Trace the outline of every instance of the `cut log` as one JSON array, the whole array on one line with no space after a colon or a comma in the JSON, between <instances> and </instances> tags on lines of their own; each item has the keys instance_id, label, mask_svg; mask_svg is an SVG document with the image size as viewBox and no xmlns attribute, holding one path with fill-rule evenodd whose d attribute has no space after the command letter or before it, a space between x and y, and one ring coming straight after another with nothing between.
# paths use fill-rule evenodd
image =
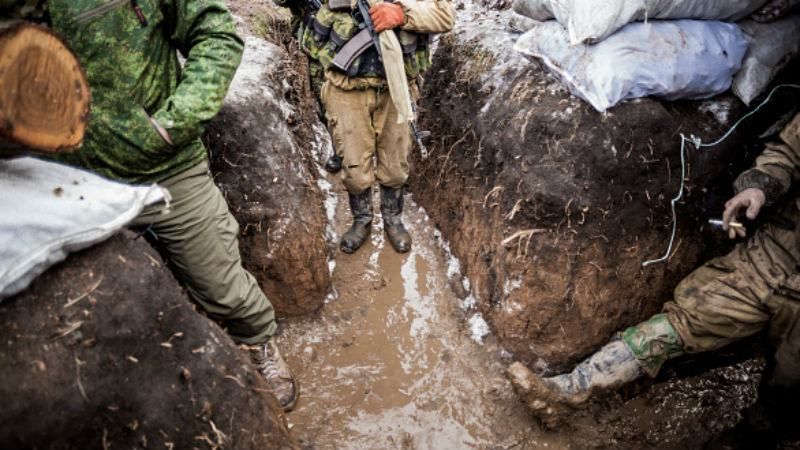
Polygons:
<instances>
[{"instance_id":1,"label":"cut log","mask_svg":"<svg viewBox=\"0 0 800 450\"><path fill-rule=\"evenodd\" d=\"M0 149L28 149L53 153L74 150L82 141L87 124L90 100L90 91L86 77L76 57L57 35L45 27L25 22L0 20Z\"/></svg>"}]
</instances>

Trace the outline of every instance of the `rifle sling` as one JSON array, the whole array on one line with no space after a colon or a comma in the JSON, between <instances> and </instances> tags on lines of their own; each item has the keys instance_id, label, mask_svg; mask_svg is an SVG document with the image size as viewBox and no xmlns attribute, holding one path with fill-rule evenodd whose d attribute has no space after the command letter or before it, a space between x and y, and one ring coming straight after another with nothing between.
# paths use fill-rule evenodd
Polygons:
<instances>
[{"instance_id":1,"label":"rifle sling","mask_svg":"<svg viewBox=\"0 0 800 450\"><path fill-rule=\"evenodd\" d=\"M337 68L347 73L350 66L356 58L357 58L373 45L373 40L369 30L365 28L354 36L338 51L333 60L333 65Z\"/></svg>"}]
</instances>

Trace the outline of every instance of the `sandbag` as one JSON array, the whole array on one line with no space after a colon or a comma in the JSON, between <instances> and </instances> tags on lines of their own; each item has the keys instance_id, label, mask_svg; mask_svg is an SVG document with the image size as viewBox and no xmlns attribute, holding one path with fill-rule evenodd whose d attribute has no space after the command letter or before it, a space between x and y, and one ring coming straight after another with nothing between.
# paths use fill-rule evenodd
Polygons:
<instances>
[{"instance_id":1,"label":"sandbag","mask_svg":"<svg viewBox=\"0 0 800 450\"><path fill-rule=\"evenodd\" d=\"M734 21L744 18L765 4L767 0L577 0L514 0L513 7L516 12L540 21L556 19L567 29L570 43L574 45L581 43L595 43L603 40L631 22L653 19L693 19Z\"/></svg>"},{"instance_id":2,"label":"sandbag","mask_svg":"<svg viewBox=\"0 0 800 450\"><path fill-rule=\"evenodd\" d=\"M733 79L732 92L748 105L766 89L778 72L800 53L800 14L794 14L784 19L766 24L756 22L749 20L740 22L739 24L750 42L749 47L740 71Z\"/></svg>"},{"instance_id":3,"label":"sandbag","mask_svg":"<svg viewBox=\"0 0 800 450\"><path fill-rule=\"evenodd\" d=\"M85 171L59 164L27 157L0 160L0 189L3 211L0 215L0 300L24 290L32 280L54 264L65 259L68 253L83 249L107 239L138 216L145 206L161 202L169 198L169 192L157 186L131 186L111 181Z\"/></svg>"},{"instance_id":4,"label":"sandbag","mask_svg":"<svg viewBox=\"0 0 800 450\"><path fill-rule=\"evenodd\" d=\"M521 36L514 47L530 59L540 59L577 96L587 101L601 112L626 99L654 96L670 100L707 98L725 91L730 87L734 75L740 68L749 43L738 25L714 21L677 20L630 24L597 45L570 45L566 30L556 21L543 22Z\"/></svg>"}]
</instances>

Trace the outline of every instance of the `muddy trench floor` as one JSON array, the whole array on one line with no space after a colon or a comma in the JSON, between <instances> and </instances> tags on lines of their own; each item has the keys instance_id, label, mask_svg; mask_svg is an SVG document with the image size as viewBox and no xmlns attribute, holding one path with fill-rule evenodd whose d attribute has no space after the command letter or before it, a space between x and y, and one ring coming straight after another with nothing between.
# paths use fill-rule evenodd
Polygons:
<instances>
[{"instance_id":1,"label":"muddy trench floor","mask_svg":"<svg viewBox=\"0 0 800 450\"><path fill-rule=\"evenodd\" d=\"M413 251L404 255L397 254L385 240L379 216L374 220L372 238L355 254L349 256L335 250L334 284L336 291L318 315L282 322L279 341L288 362L300 380L302 396L295 410L288 415L289 425L305 449L377 449L519 448L520 442L531 448L558 448L567 446L555 437L543 439L536 426L501 373L508 362L490 337L481 342L471 331L467 319L470 313L450 288L448 274L449 261L439 242L439 236L423 210L408 200L404 219L414 239ZM334 230L339 237L349 225L346 194L334 194L336 203ZM376 210L379 198L374 199Z\"/></svg>"}]
</instances>

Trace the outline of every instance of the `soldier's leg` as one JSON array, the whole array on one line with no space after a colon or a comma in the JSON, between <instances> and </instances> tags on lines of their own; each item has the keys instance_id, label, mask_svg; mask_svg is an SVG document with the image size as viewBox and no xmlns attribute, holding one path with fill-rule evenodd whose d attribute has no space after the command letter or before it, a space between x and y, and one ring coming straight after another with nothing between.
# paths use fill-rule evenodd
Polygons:
<instances>
[{"instance_id":1,"label":"soldier's leg","mask_svg":"<svg viewBox=\"0 0 800 450\"><path fill-rule=\"evenodd\" d=\"M235 340L244 345L284 408L290 409L296 401L299 393L297 384L271 338L277 328L273 308L259 287L254 277L242 267L238 244L238 224L231 214L221 193L214 183L205 162L162 183L172 196L169 210L165 212L161 206L146 209L133 225L146 226L155 236L160 249L165 253L176 277L183 283L192 298L214 319L221 323Z\"/></svg>"},{"instance_id":2,"label":"soldier's leg","mask_svg":"<svg viewBox=\"0 0 800 450\"><path fill-rule=\"evenodd\" d=\"M800 291L794 290L800 287L800 274L792 278L793 289L786 291L794 293L791 298L781 295L777 295L769 302L773 315L769 328L770 341L775 351L773 366L768 376L767 383L779 389L792 391L795 395L800 394L800 299L798 295Z\"/></svg>"},{"instance_id":3,"label":"soldier's leg","mask_svg":"<svg viewBox=\"0 0 800 450\"><path fill-rule=\"evenodd\" d=\"M373 117L377 136L377 178L380 184L381 194L381 211L385 231L390 242L396 251L403 253L410 250L412 243L411 237L402 223L402 213L404 208L403 187L409 176L408 156L413 144L411 131L409 123L404 121L398 124L398 113L390 97L388 88L380 92L378 101L379 107ZM412 97L416 99L416 87L412 85Z\"/></svg>"},{"instance_id":4,"label":"soldier's leg","mask_svg":"<svg viewBox=\"0 0 800 450\"><path fill-rule=\"evenodd\" d=\"M617 388L645 374L654 376L668 359L687 353L694 353L716 349L764 329L770 320L770 309L765 303L771 293L772 279L765 279L760 262L766 254L776 251L760 231L748 244L740 244L728 255L711 261L685 278L675 291L675 300L664 305L666 313L658 314L647 321L623 331L617 340L608 344L569 373L548 378L539 377L517 362L509 368L509 375L516 390L546 426L554 427L576 407L584 403L596 392Z\"/></svg>"},{"instance_id":5,"label":"soldier's leg","mask_svg":"<svg viewBox=\"0 0 800 450\"><path fill-rule=\"evenodd\" d=\"M336 152L343 157L342 179L349 195L349 202L354 223L343 236L340 243L341 250L347 253L353 253L365 242L371 231L372 218L371 187L375 179L373 158L375 151L375 131L372 124L372 113L376 107L377 90L371 89L343 90L326 81L322 89L322 98L325 106L328 125Z\"/></svg>"},{"instance_id":6,"label":"soldier's leg","mask_svg":"<svg viewBox=\"0 0 800 450\"><path fill-rule=\"evenodd\" d=\"M238 244L238 224L229 211L225 200L209 174L207 164L203 163L162 183L171 193L172 199L168 213L162 213L161 208L147 208L133 225L147 226L155 235L161 248L165 252L177 278L183 282L192 298L199 303L209 316L227 328L230 335L240 343L251 344L262 343L275 333L277 327L272 306L259 287L254 277L242 267Z\"/></svg>"}]
</instances>

